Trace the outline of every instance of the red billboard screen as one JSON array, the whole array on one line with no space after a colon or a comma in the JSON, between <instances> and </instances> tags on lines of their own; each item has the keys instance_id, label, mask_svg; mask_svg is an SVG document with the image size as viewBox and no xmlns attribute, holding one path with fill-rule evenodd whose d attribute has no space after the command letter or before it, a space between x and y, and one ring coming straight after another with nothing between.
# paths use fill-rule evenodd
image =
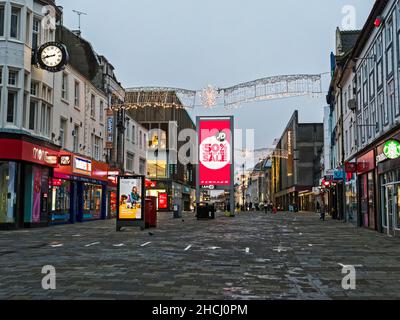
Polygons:
<instances>
[{"instance_id":1,"label":"red billboard screen","mask_svg":"<svg viewBox=\"0 0 400 320\"><path fill-rule=\"evenodd\" d=\"M158 196L158 209L167 209L168 207L168 194L166 193L159 193Z\"/></svg>"},{"instance_id":2,"label":"red billboard screen","mask_svg":"<svg viewBox=\"0 0 400 320\"><path fill-rule=\"evenodd\" d=\"M200 118L198 122L199 140L199 180L201 186L231 186L231 172L233 155L232 136L232 119L224 117L226 118Z\"/></svg>"}]
</instances>

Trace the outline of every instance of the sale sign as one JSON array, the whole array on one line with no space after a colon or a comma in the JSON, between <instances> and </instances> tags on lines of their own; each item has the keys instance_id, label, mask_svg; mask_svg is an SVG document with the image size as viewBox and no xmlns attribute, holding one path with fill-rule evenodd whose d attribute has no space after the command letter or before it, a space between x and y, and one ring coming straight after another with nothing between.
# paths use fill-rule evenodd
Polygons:
<instances>
[{"instance_id":1,"label":"sale sign","mask_svg":"<svg viewBox=\"0 0 400 320\"><path fill-rule=\"evenodd\" d=\"M232 119L226 118L200 118L198 122L199 140L199 180L201 186L229 186L231 183L231 172L233 155L232 136Z\"/></svg>"},{"instance_id":2,"label":"sale sign","mask_svg":"<svg viewBox=\"0 0 400 320\"><path fill-rule=\"evenodd\" d=\"M167 209L168 207L168 194L166 193L159 193L158 196L158 209Z\"/></svg>"}]
</instances>

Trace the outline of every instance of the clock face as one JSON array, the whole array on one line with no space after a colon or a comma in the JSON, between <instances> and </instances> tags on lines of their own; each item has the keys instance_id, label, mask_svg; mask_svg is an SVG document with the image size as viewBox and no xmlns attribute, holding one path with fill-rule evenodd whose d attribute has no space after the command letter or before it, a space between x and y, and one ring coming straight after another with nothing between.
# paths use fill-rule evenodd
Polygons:
<instances>
[{"instance_id":1,"label":"clock face","mask_svg":"<svg viewBox=\"0 0 400 320\"><path fill-rule=\"evenodd\" d=\"M65 46L63 44L55 42L45 44L39 48L36 55L38 64L41 68L50 72L58 72L64 69L68 62L68 53Z\"/></svg>"},{"instance_id":2,"label":"clock face","mask_svg":"<svg viewBox=\"0 0 400 320\"><path fill-rule=\"evenodd\" d=\"M41 57L40 57L44 64L49 67L55 67L61 64L61 63L63 59L63 55L62 51L59 47L51 45L47 47L41 52Z\"/></svg>"}]
</instances>

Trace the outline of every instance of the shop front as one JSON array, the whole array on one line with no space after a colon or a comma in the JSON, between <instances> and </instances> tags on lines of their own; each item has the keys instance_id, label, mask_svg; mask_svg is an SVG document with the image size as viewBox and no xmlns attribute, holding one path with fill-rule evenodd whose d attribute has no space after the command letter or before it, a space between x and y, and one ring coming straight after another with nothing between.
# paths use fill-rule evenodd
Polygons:
<instances>
[{"instance_id":1,"label":"shop front","mask_svg":"<svg viewBox=\"0 0 400 320\"><path fill-rule=\"evenodd\" d=\"M400 134L396 134L377 147L377 154L376 158L380 193L380 214L381 230L392 236L400 236L400 141Z\"/></svg>"},{"instance_id":2,"label":"shop front","mask_svg":"<svg viewBox=\"0 0 400 320\"><path fill-rule=\"evenodd\" d=\"M51 192L52 196L52 203L50 215L52 224L68 223L83 222L107 218L107 204L108 166L107 164L99 162L76 155L68 153L62 152L59 163L59 167L55 169L53 183Z\"/></svg>"},{"instance_id":3,"label":"shop front","mask_svg":"<svg viewBox=\"0 0 400 320\"><path fill-rule=\"evenodd\" d=\"M5 229L11 229L27 227L38 227L47 226L49 222L49 182L57 163L59 148L45 141L22 135L3 134L0 139L0 228Z\"/></svg>"},{"instance_id":4,"label":"shop front","mask_svg":"<svg viewBox=\"0 0 400 320\"><path fill-rule=\"evenodd\" d=\"M190 187L186 186L183 186L182 196L183 206L183 210L187 212L191 211L191 191Z\"/></svg>"},{"instance_id":5,"label":"shop front","mask_svg":"<svg viewBox=\"0 0 400 320\"><path fill-rule=\"evenodd\" d=\"M372 150L357 158L357 176L358 186L359 226L373 230L377 230L376 198L375 169L375 154L374 150Z\"/></svg>"},{"instance_id":6,"label":"shop front","mask_svg":"<svg viewBox=\"0 0 400 320\"><path fill-rule=\"evenodd\" d=\"M157 200L157 210L160 212L168 212L172 211L172 182L167 180L147 180L146 183L146 195L149 197L155 197Z\"/></svg>"}]
</instances>

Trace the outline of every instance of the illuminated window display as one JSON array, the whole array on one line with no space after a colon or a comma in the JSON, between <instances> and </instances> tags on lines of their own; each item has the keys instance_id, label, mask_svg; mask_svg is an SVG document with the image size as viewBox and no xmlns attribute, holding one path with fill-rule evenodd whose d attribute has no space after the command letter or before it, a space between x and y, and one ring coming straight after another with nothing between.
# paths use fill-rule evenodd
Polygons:
<instances>
[{"instance_id":1,"label":"illuminated window display","mask_svg":"<svg viewBox=\"0 0 400 320\"><path fill-rule=\"evenodd\" d=\"M14 162L0 162L0 223L15 223L15 211L17 195L16 192L16 185L15 181L17 164Z\"/></svg>"},{"instance_id":2,"label":"illuminated window display","mask_svg":"<svg viewBox=\"0 0 400 320\"><path fill-rule=\"evenodd\" d=\"M101 219L102 194L102 187L98 185L88 184L84 184L84 203L83 212L84 210L83 219L86 220L90 220Z\"/></svg>"}]
</instances>

